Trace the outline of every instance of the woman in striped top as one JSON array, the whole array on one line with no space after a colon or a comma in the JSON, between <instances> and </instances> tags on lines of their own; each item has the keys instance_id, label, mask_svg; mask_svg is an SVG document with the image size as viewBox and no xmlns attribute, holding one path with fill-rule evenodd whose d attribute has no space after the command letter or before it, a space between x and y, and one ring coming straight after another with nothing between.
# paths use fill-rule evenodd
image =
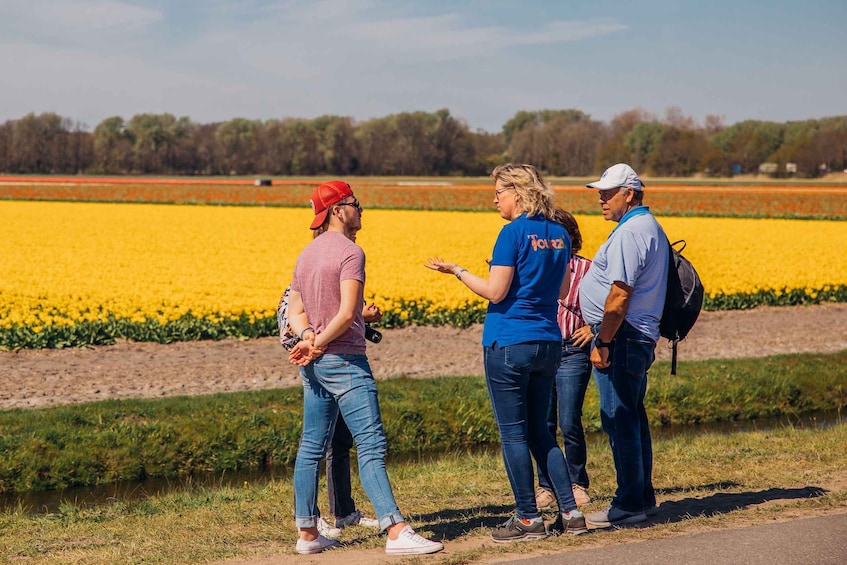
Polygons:
<instances>
[{"instance_id":1,"label":"woman in striped top","mask_svg":"<svg viewBox=\"0 0 847 565\"><path fill-rule=\"evenodd\" d=\"M563 225L571 238L572 254L570 261L570 288L566 298L559 301L558 320L563 335L562 358L554 384L548 415L548 425L552 435L556 436L557 420L564 439L564 453L572 484L574 498L578 505L588 504L591 500L588 493L589 479L586 470L586 443L582 422L582 408L592 368L589 359L592 334L591 329L583 320L579 303L579 286L592 261L576 254L581 250L582 238L576 219L567 211L557 207L554 213L554 220ZM538 509L551 507L556 500L550 481L538 468L539 486L535 496Z\"/></svg>"}]
</instances>

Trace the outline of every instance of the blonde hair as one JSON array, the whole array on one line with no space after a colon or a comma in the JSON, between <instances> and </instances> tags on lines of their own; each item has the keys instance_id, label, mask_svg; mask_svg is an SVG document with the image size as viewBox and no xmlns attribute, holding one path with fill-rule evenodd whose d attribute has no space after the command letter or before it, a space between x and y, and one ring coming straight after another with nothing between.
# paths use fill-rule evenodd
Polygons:
<instances>
[{"instance_id":1,"label":"blonde hair","mask_svg":"<svg viewBox=\"0 0 847 565\"><path fill-rule=\"evenodd\" d=\"M553 201L554 193L543 179L540 173L534 166L527 164L516 164L508 163L496 167L491 175L495 182L500 184L505 188L514 189L519 197L521 209L529 216L541 214L548 220L554 220L554 212Z\"/></svg>"}]
</instances>

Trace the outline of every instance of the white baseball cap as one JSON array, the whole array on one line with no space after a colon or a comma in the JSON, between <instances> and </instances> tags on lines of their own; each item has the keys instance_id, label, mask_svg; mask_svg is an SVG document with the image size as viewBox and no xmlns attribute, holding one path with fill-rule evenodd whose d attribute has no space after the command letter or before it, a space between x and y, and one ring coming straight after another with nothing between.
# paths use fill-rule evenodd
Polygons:
<instances>
[{"instance_id":1,"label":"white baseball cap","mask_svg":"<svg viewBox=\"0 0 847 565\"><path fill-rule=\"evenodd\" d=\"M637 191L643 190L644 185L634 170L629 165L622 163L618 163L608 168L601 176L600 180L587 184L588 188L603 190L621 187L627 187Z\"/></svg>"}]
</instances>

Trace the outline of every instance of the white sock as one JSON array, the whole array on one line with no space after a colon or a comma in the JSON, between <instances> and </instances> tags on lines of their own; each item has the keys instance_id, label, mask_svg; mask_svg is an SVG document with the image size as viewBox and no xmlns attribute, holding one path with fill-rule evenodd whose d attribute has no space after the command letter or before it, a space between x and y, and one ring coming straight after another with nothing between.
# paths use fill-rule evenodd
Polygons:
<instances>
[{"instance_id":1,"label":"white sock","mask_svg":"<svg viewBox=\"0 0 847 565\"><path fill-rule=\"evenodd\" d=\"M578 518L583 516L583 514L580 510L576 509L570 511L561 513L563 519L565 520L569 520L573 518Z\"/></svg>"}]
</instances>

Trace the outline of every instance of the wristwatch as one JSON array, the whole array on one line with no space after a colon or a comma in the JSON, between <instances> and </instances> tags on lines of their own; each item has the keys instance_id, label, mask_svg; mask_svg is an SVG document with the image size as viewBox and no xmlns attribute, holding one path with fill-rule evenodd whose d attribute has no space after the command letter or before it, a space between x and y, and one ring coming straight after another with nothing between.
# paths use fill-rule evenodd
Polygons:
<instances>
[{"instance_id":1,"label":"wristwatch","mask_svg":"<svg viewBox=\"0 0 847 565\"><path fill-rule=\"evenodd\" d=\"M612 341L608 342L604 342L598 337L594 338L595 347L600 348L608 348L612 345Z\"/></svg>"}]
</instances>

